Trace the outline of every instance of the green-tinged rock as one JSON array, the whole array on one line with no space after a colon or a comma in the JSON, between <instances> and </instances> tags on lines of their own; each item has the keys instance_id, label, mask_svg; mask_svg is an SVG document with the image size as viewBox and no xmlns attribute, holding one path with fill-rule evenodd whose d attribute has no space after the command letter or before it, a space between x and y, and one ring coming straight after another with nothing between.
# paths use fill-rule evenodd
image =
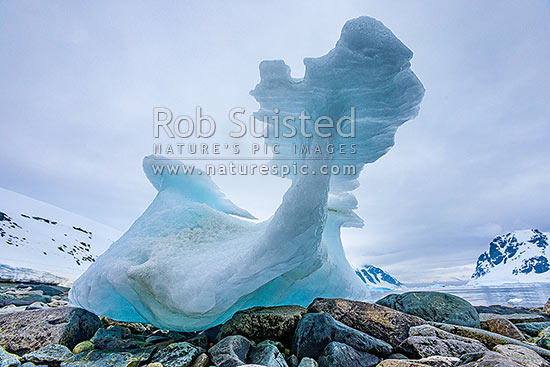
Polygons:
<instances>
[{"instance_id":1,"label":"green-tinged rock","mask_svg":"<svg viewBox=\"0 0 550 367\"><path fill-rule=\"evenodd\" d=\"M165 367L185 367L190 366L194 359L201 354L203 350L187 342L180 342L171 344L157 351L152 357L151 362L156 362L160 363Z\"/></svg>"},{"instance_id":2,"label":"green-tinged rock","mask_svg":"<svg viewBox=\"0 0 550 367\"><path fill-rule=\"evenodd\" d=\"M99 318L93 314L83 309L68 307L55 308L0 314L0 343L6 350L20 355L37 350L44 346L51 344L61 344L71 349L81 341L90 339L101 325Z\"/></svg>"},{"instance_id":3,"label":"green-tinged rock","mask_svg":"<svg viewBox=\"0 0 550 367\"><path fill-rule=\"evenodd\" d=\"M55 366L59 366L63 362L74 356L73 354L66 346L57 344L51 344L37 350L26 354L21 358L25 361L40 365Z\"/></svg>"},{"instance_id":4,"label":"green-tinged rock","mask_svg":"<svg viewBox=\"0 0 550 367\"><path fill-rule=\"evenodd\" d=\"M499 345L494 348L494 351L499 353L503 355L524 367L549 367L550 365L547 361L535 352L525 347L514 345Z\"/></svg>"},{"instance_id":5,"label":"green-tinged rock","mask_svg":"<svg viewBox=\"0 0 550 367\"><path fill-rule=\"evenodd\" d=\"M299 320L307 311L304 307L290 305L288 306L262 307L256 307L235 313L232 318L223 325L218 333L217 340L220 340L230 335L241 335L255 342L259 342L267 339L274 340L279 340L283 342L290 342L294 331Z\"/></svg>"},{"instance_id":6,"label":"green-tinged rock","mask_svg":"<svg viewBox=\"0 0 550 367\"><path fill-rule=\"evenodd\" d=\"M261 342L256 344L257 347L261 347L265 345L273 345L278 348L278 349L281 353L285 353L285 348L283 344L281 342L277 341L267 340L265 340Z\"/></svg>"},{"instance_id":7,"label":"green-tinged rock","mask_svg":"<svg viewBox=\"0 0 550 367\"><path fill-rule=\"evenodd\" d=\"M535 340L536 344L540 347L550 350L550 327L549 327L540 332L538 336Z\"/></svg>"},{"instance_id":8,"label":"green-tinged rock","mask_svg":"<svg viewBox=\"0 0 550 367\"><path fill-rule=\"evenodd\" d=\"M401 294L391 294L376 302L377 304L391 308L395 310L420 317L426 320L473 327L480 327L480 322L478 314L475 308L467 301L459 297L450 294L438 292L408 292Z\"/></svg>"},{"instance_id":9,"label":"green-tinged rock","mask_svg":"<svg viewBox=\"0 0 550 367\"><path fill-rule=\"evenodd\" d=\"M19 359L16 355L6 352L0 345L0 367L19 367L20 365Z\"/></svg>"},{"instance_id":10,"label":"green-tinged rock","mask_svg":"<svg viewBox=\"0 0 550 367\"><path fill-rule=\"evenodd\" d=\"M518 329L528 335L532 337L537 337L540 332L549 327L550 327L550 322L527 322L525 323L521 323L515 324Z\"/></svg>"},{"instance_id":11,"label":"green-tinged rock","mask_svg":"<svg viewBox=\"0 0 550 367\"><path fill-rule=\"evenodd\" d=\"M308 308L308 312L313 313L328 313L336 320L350 327L368 334L374 337L384 341L396 348L408 337L409 329L414 326L419 326L428 322L418 317L394 310L390 308L376 304L342 299L336 299L316 298Z\"/></svg>"},{"instance_id":12,"label":"green-tinged rock","mask_svg":"<svg viewBox=\"0 0 550 367\"><path fill-rule=\"evenodd\" d=\"M543 307L542 311L547 314L550 314L550 298L549 298L545 305Z\"/></svg>"},{"instance_id":13,"label":"green-tinged rock","mask_svg":"<svg viewBox=\"0 0 550 367\"><path fill-rule=\"evenodd\" d=\"M74 355L75 354L78 354L89 350L94 349L94 343L89 340L81 342L74 347L72 351Z\"/></svg>"},{"instance_id":14,"label":"green-tinged rock","mask_svg":"<svg viewBox=\"0 0 550 367\"><path fill-rule=\"evenodd\" d=\"M148 361L151 357L154 348L147 348L140 350L135 350L119 352L109 352L96 350L86 351L74 356L61 364L61 367L136 367L141 363Z\"/></svg>"}]
</instances>

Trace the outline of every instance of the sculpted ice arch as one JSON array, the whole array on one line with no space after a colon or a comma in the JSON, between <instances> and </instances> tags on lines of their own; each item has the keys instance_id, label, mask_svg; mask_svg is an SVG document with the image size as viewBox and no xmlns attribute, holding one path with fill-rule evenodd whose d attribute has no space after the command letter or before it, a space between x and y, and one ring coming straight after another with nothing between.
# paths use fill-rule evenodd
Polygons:
<instances>
[{"instance_id":1,"label":"sculpted ice arch","mask_svg":"<svg viewBox=\"0 0 550 367\"><path fill-rule=\"evenodd\" d=\"M125 321L149 322L159 327L175 330L200 330L223 322L240 309L262 305L298 304L307 305L316 297L342 297L360 299L368 297L368 290L355 274L346 259L340 238L340 227L345 226L363 226L362 220L353 212L358 202L351 192L358 186L357 178L364 164L374 162L391 148L397 128L416 115L424 92L422 85L410 69L411 52L379 21L364 16L347 22L334 49L322 57L305 59L306 71L303 79L293 79L284 61L265 61L260 64L261 81L251 93L261 105L255 116L260 119L272 115L275 107L280 108L280 115L297 117L303 110L314 118L325 115L337 120L353 106L356 110L357 125L355 138L343 138L334 133L330 138L296 136L292 139L268 137L267 144L279 144L280 156L290 163L297 158L308 163L310 170L318 171L322 165L355 165L356 175L294 175L280 206L269 220L255 224L237 217L251 218L251 214L231 203L207 175L188 175L152 174L151 164L174 163L159 156L146 157L143 163L145 174L159 192L152 203L123 236L110 247L75 283L69 296L72 303L98 314ZM308 154L294 155L291 144L303 142L325 146L329 144L355 144L357 153L316 154L314 159Z\"/></svg>"}]
</instances>

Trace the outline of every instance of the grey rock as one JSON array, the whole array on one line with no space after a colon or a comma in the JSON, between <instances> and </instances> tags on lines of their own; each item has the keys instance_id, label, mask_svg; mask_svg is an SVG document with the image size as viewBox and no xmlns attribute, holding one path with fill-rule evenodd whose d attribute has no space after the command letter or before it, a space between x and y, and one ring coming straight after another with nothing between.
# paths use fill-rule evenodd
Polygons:
<instances>
[{"instance_id":1,"label":"grey rock","mask_svg":"<svg viewBox=\"0 0 550 367\"><path fill-rule=\"evenodd\" d=\"M150 363L161 363L163 367L186 367L190 366L194 359L200 355L204 351L189 343L183 342L171 344L157 351L153 356Z\"/></svg>"},{"instance_id":2,"label":"grey rock","mask_svg":"<svg viewBox=\"0 0 550 367\"><path fill-rule=\"evenodd\" d=\"M487 331L479 329L461 326L438 323L434 323L433 325L441 329L451 333L480 341L489 348L493 348L497 345L510 344L523 346L536 352L547 360L550 359L550 351L532 344L520 341Z\"/></svg>"},{"instance_id":3,"label":"grey rock","mask_svg":"<svg viewBox=\"0 0 550 367\"><path fill-rule=\"evenodd\" d=\"M523 366L506 357L499 353L488 351L483 354L479 359L463 364L460 364L461 367L523 367Z\"/></svg>"},{"instance_id":4,"label":"grey rock","mask_svg":"<svg viewBox=\"0 0 550 367\"><path fill-rule=\"evenodd\" d=\"M480 327L480 322L478 313L474 307L467 301L459 297L450 294L438 292L407 292L402 294L391 294L376 302L377 304L392 308L392 309L420 317L426 320L465 326Z\"/></svg>"},{"instance_id":5,"label":"grey rock","mask_svg":"<svg viewBox=\"0 0 550 367\"><path fill-rule=\"evenodd\" d=\"M137 366L139 363L148 361L151 357L154 348L144 348L146 349L117 352L112 352L93 350L83 352L74 356L61 364L61 367L130 367Z\"/></svg>"},{"instance_id":6,"label":"grey rock","mask_svg":"<svg viewBox=\"0 0 550 367\"><path fill-rule=\"evenodd\" d=\"M494 351L501 354L524 367L549 367L550 365L547 361L535 352L525 347L514 345L499 345L494 348Z\"/></svg>"},{"instance_id":7,"label":"grey rock","mask_svg":"<svg viewBox=\"0 0 550 367\"><path fill-rule=\"evenodd\" d=\"M410 337L405 340L401 345L399 349L406 355L412 358L424 358L432 356L459 357L465 354L483 352L488 350L483 344L476 340L458 336L428 325L423 325L411 328L410 332Z\"/></svg>"},{"instance_id":8,"label":"grey rock","mask_svg":"<svg viewBox=\"0 0 550 367\"><path fill-rule=\"evenodd\" d=\"M104 350L115 351L127 349L132 349L139 348L140 344L136 341L132 339L123 339L123 335L125 334L124 329L118 327L106 329L102 328L98 329L94 336L90 340L94 345L96 349L100 349Z\"/></svg>"},{"instance_id":9,"label":"grey rock","mask_svg":"<svg viewBox=\"0 0 550 367\"><path fill-rule=\"evenodd\" d=\"M460 359L453 357L432 356L430 357L414 360L392 359L388 359L381 362L377 367L452 367L456 366L460 363Z\"/></svg>"},{"instance_id":10,"label":"grey rock","mask_svg":"<svg viewBox=\"0 0 550 367\"><path fill-rule=\"evenodd\" d=\"M69 307L60 307L47 309L18 312L16 313L0 314L0 343L7 351L20 354L31 352L49 344L59 344L64 345L71 349L81 341L90 339L101 325L99 318L93 314L82 309Z\"/></svg>"},{"instance_id":11,"label":"grey rock","mask_svg":"<svg viewBox=\"0 0 550 367\"><path fill-rule=\"evenodd\" d=\"M20 363L18 358L16 355L6 352L0 345L0 367L19 367Z\"/></svg>"},{"instance_id":12,"label":"grey rock","mask_svg":"<svg viewBox=\"0 0 550 367\"><path fill-rule=\"evenodd\" d=\"M259 342L267 339L285 342L290 342L297 324L300 319L307 311L304 307L289 305L291 306L260 307L256 307L235 313L232 318L223 325L218 333L217 340L220 340L229 335L241 335L255 342Z\"/></svg>"},{"instance_id":13,"label":"grey rock","mask_svg":"<svg viewBox=\"0 0 550 367\"><path fill-rule=\"evenodd\" d=\"M23 360L36 364L42 364L50 366L59 366L63 362L74 356L73 354L66 346L57 344L50 344L38 350L28 353L23 356Z\"/></svg>"},{"instance_id":14,"label":"grey rock","mask_svg":"<svg viewBox=\"0 0 550 367\"><path fill-rule=\"evenodd\" d=\"M376 366L380 361L381 359L369 353L358 351L348 345L337 342L330 342L325 348L322 354L318 359L319 367L367 367Z\"/></svg>"},{"instance_id":15,"label":"grey rock","mask_svg":"<svg viewBox=\"0 0 550 367\"><path fill-rule=\"evenodd\" d=\"M391 354L393 348L388 343L345 325L333 319L329 314L323 313L308 313L300 321L296 329L292 343L292 352L300 359L304 357L318 358L323 352L325 348L329 343L334 341L346 344L359 351L384 356Z\"/></svg>"},{"instance_id":16,"label":"grey rock","mask_svg":"<svg viewBox=\"0 0 550 367\"><path fill-rule=\"evenodd\" d=\"M260 346L254 347L249 352L248 362L252 364L256 364L268 367L288 367L284 357L276 346L271 344L266 343Z\"/></svg>"},{"instance_id":17,"label":"grey rock","mask_svg":"<svg viewBox=\"0 0 550 367\"><path fill-rule=\"evenodd\" d=\"M298 366L299 367L317 367L319 366L317 362L313 359L308 357L303 357Z\"/></svg>"},{"instance_id":18,"label":"grey rock","mask_svg":"<svg viewBox=\"0 0 550 367\"><path fill-rule=\"evenodd\" d=\"M249 352L251 345L250 341L246 338L240 335L234 335L226 337L209 349L208 353L212 362L219 367L232 367L244 365L246 364L247 356Z\"/></svg>"},{"instance_id":19,"label":"grey rock","mask_svg":"<svg viewBox=\"0 0 550 367\"><path fill-rule=\"evenodd\" d=\"M404 340L407 338L410 327L426 324L426 321L418 317L394 310L390 308L376 304L342 299L332 299L316 298L308 308L308 312L313 313L328 313L336 320L348 326L387 342L395 348Z\"/></svg>"}]
</instances>

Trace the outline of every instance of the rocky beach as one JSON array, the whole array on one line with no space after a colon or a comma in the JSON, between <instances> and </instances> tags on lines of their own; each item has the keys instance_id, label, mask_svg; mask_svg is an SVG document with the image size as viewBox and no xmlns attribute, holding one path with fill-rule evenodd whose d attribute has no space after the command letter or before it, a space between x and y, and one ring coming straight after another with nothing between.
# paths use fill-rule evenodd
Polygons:
<instances>
[{"instance_id":1,"label":"rocky beach","mask_svg":"<svg viewBox=\"0 0 550 367\"><path fill-rule=\"evenodd\" d=\"M0 283L0 367L59 366L63 367L112 366L185 367L214 366L229 367L251 365L271 367L365 367L369 366L392 367L430 367L473 366L531 367L550 366L550 303L540 308L492 306L473 306L461 297L439 292L411 292L389 295L374 303L337 299L316 299L306 308L298 306L256 307L238 312L224 324L198 332L182 332L160 329L148 324L120 322L95 315L82 309L69 306L67 299L68 288L47 284L19 283Z\"/></svg>"}]
</instances>

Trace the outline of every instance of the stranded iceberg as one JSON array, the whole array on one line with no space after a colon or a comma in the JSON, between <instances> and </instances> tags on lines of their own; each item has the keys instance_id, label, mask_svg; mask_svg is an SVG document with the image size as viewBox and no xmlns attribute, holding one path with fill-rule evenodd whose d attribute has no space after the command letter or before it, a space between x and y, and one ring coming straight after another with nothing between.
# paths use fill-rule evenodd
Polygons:
<instances>
[{"instance_id":1,"label":"stranded iceberg","mask_svg":"<svg viewBox=\"0 0 550 367\"><path fill-rule=\"evenodd\" d=\"M143 162L144 171L159 193L153 202L124 235L109 248L75 283L69 296L72 303L98 314L125 321L148 322L162 328L176 330L199 330L222 323L242 308L288 304L308 305L315 297L367 298L369 292L346 260L340 237L342 226L362 226L362 221L353 211L358 203L350 191L358 186L357 177L365 163L374 162L391 148L397 128L416 115L424 93L422 85L410 69L411 52L380 22L367 16L347 21L334 49L322 57L305 59L306 71L303 79L291 79L289 67L282 61L265 61L260 64L261 81L251 93L262 106L255 116L260 120L267 116L271 122L275 110L280 118L295 117L296 127L299 114L304 111L314 120L321 116L330 116L335 122L355 108L356 120L356 137L343 137L334 133L329 137L297 135L291 138L270 134L267 143L279 145L279 160L308 162L308 172L320 172L323 166L355 165L355 175L301 174L291 176L292 182L280 206L269 220L256 224L237 217L254 218L247 211L238 207L227 198L207 175L196 169L193 174L154 174L152 164L171 163L158 156L147 156ZM319 145L323 153L293 153L292 143ZM355 152L328 154L327 146L342 144L355 144ZM350 131L349 120L341 130Z\"/></svg>"}]
</instances>

